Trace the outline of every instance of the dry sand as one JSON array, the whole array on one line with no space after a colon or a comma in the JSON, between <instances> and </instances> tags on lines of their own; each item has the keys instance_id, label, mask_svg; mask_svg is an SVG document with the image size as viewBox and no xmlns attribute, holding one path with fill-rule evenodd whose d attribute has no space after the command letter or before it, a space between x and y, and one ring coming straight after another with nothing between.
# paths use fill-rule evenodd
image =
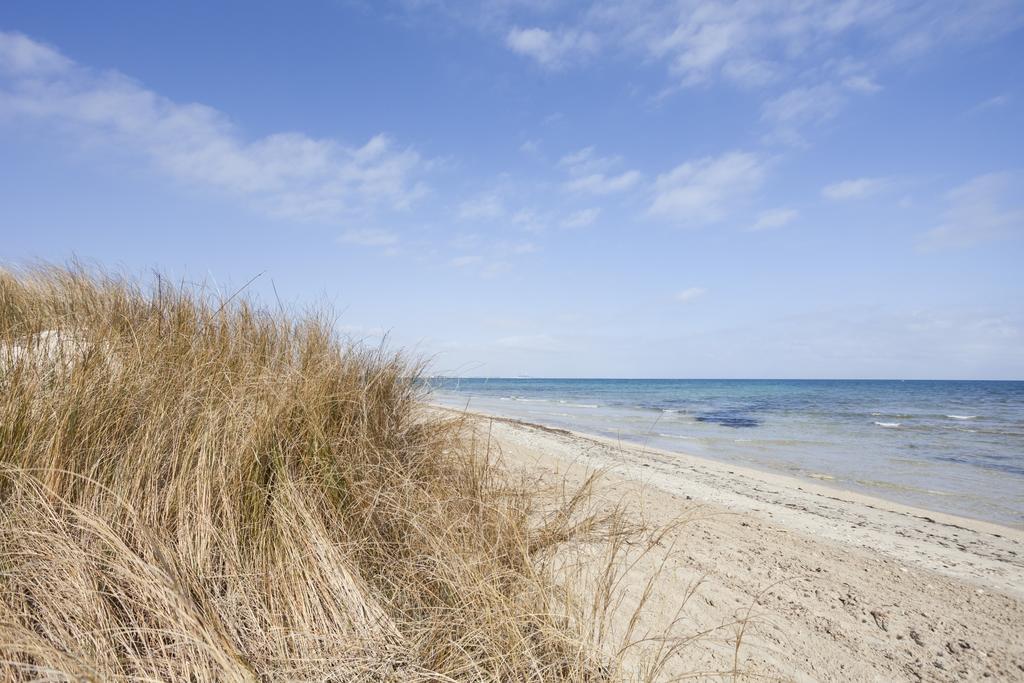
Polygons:
<instances>
[{"instance_id":1,"label":"dry sand","mask_svg":"<svg viewBox=\"0 0 1024 683\"><path fill-rule=\"evenodd\" d=\"M628 579L634 602L646 579L664 561L655 589L654 609L641 624L655 636L665 632L684 596L697 585L672 633L711 632L676 656L658 680L696 673L697 680L733 679L712 673L733 669L738 618L750 615L739 649L739 667L749 679L812 681L1024 681L1024 531L908 507L878 499L709 460L501 418L473 415L479 430L486 432L508 466L554 481L564 477L574 483L596 468L605 470L597 494L607 504L626 500L647 523L664 525L681 518L686 520L638 564ZM629 598L618 611L629 614Z\"/></svg>"}]
</instances>

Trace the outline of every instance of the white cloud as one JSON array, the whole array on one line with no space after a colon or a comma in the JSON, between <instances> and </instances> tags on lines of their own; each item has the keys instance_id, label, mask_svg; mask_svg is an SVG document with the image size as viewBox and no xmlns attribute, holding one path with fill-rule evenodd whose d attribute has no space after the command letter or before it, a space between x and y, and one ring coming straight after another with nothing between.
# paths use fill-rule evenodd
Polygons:
<instances>
[{"instance_id":1,"label":"white cloud","mask_svg":"<svg viewBox=\"0 0 1024 683\"><path fill-rule=\"evenodd\" d=\"M994 96L979 103L970 109L970 113L976 113L995 108L1001 107L1007 104L1011 100L1010 95L1004 93Z\"/></svg>"},{"instance_id":2,"label":"white cloud","mask_svg":"<svg viewBox=\"0 0 1024 683\"><path fill-rule=\"evenodd\" d=\"M339 238L340 242L370 247L379 247L394 246L400 241L397 235L389 231L377 229L353 229L345 232Z\"/></svg>"},{"instance_id":3,"label":"white cloud","mask_svg":"<svg viewBox=\"0 0 1024 683\"><path fill-rule=\"evenodd\" d=\"M568 229L577 229L587 227L593 224L600 215L600 209L596 208L588 208L576 211L565 217L560 223L561 227Z\"/></svg>"},{"instance_id":4,"label":"white cloud","mask_svg":"<svg viewBox=\"0 0 1024 683\"><path fill-rule=\"evenodd\" d=\"M761 118L773 126L773 136L775 140L791 144L803 144L803 139L799 132L802 127L819 123L835 117L843 106L844 98L839 89L829 83L823 83L815 86L793 88L763 104Z\"/></svg>"},{"instance_id":5,"label":"white cloud","mask_svg":"<svg viewBox=\"0 0 1024 683\"><path fill-rule=\"evenodd\" d=\"M882 191L890 184L887 178L856 178L842 181L827 185L822 190L822 194L825 198L838 201L847 200L862 199Z\"/></svg>"},{"instance_id":6,"label":"white cloud","mask_svg":"<svg viewBox=\"0 0 1024 683\"><path fill-rule=\"evenodd\" d=\"M558 161L558 166L566 170L573 175L584 175L608 171L622 162L620 157L601 157L597 155L593 146L589 146L564 156Z\"/></svg>"},{"instance_id":7,"label":"white cloud","mask_svg":"<svg viewBox=\"0 0 1024 683\"><path fill-rule=\"evenodd\" d=\"M745 58L724 62L721 72L730 80L740 85L750 87L761 87L769 85L777 81L781 76L777 66L773 63L756 59Z\"/></svg>"},{"instance_id":8,"label":"white cloud","mask_svg":"<svg viewBox=\"0 0 1024 683\"><path fill-rule=\"evenodd\" d=\"M463 202L459 205L458 210L459 217L464 220L491 220L499 218L505 214L505 210L501 198L496 194L492 193L488 193Z\"/></svg>"},{"instance_id":9,"label":"white cloud","mask_svg":"<svg viewBox=\"0 0 1024 683\"><path fill-rule=\"evenodd\" d=\"M601 173L591 174L573 179L565 183L565 188L570 191L600 195L610 194L627 190L635 186L640 180L642 176L638 171L630 170L617 175L608 175Z\"/></svg>"},{"instance_id":10,"label":"white cloud","mask_svg":"<svg viewBox=\"0 0 1024 683\"><path fill-rule=\"evenodd\" d=\"M1024 26L1024 6L1017 0L945 0L937 3L921 0L817 0L748 2L744 0L594 0L584 3L562 3L558 12L550 11L551 24L500 31L508 46L554 69L601 52L632 55L645 63L662 63L672 83L652 98L656 100L679 89L723 82L750 88L782 87L765 106L764 118L774 126L766 141L795 145L806 145L800 129L838 115L850 97L868 95L882 90L879 74L906 69L932 51L991 41ZM506 23L518 3L501 3ZM533 20L543 13L531 5ZM552 10L555 3L542 3L545 10Z\"/></svg>"},{"instance_id":11,"label":"white cloud","mask_svg":"<svg viewBox=\"0 0 1024 683\"><path fill-rule=\"evenodd\" d=\"M707 292L703 287L690 287L675 294L674 298L678 301L684 303L690 302L702 296Z\"/></svg>"},{"instance_id":12,"label":"white cloud","mask_svg":"<svg viewBox=\"0 0 1024 683\"><path fill-rule=\"evenodd\" d=\"M797 210L790 208L776 208L759 213L757 219L749 230L756 231L767 230L781 228L795 220L800 215Z\"/></svg>"},{"instance_id":13,"label":"white cloud","mask_svg":"<svg viewBox=\"0 0 1024 683\"><path fill-rule=\"evenodd\" d=\"M541 156L541 143L537 140L531 139L525 141L520 145L519 150L523 153L529 156L537 157Z\"/></svg>"},{"instance_id":14,"label":"white cloud","mask_svg":"<svg viewBox=\"0 0 1024 683\"><path fill-rule=\"evenodd\" d=\"M505 44L516 53L530 57L546 68L557 69L562 68L572 62L583 59L597 51L598 45L597 37L589 31L569 30L550 31L540 28L522 28L514 27L506 35Z\"/></svg>"},{"instance_id":15,"label":"white cloud","mask_svg":"<svg viewBox=\"0 0 1024 683\"><path fill-rule=\"evenodd\" d=\"M966 247L987 241L1024 236L1024 183L1019 175L1008 173L994 173L977 177L949 192L946 197L948 204L942 223L925 234L921 245L926 248L955 247Z\"/></svg>"},{"instance_id":16,"label":"white cloud","mask_svg":"<svg viewBox=\"0 0 1024 683\"><path fill-rule=\"evenodd\" d=\"M879 91L883 88L874 79L866 75L861 74L847 77L843 82L844 86L851 90L863 93L874 93Z\"/></svg>"},{"instance_id":17,"label":"white cloud","mask_svg":"<svg viewBox=\"0 0 1024 683\"><path fill-rule=\"evenodd\" d=\"M521 209L511 216L512 223L521 229L528 232L535 233L543 232L547 226L545 219L534 211L527 209Z\"/></svg>"},{"instance_id":18,"label":"white cloud","mask_svg":"<svg viewBox=\"0 0 1024 683\"><path fill-rule=\"evenodd\" d=\"M764 162L755 154L737 151L714 157L707 157L679 165L670 172L658 176L654 184L655 196L649 210L651 214L663 216L683 224L699 224L716 222L724 218L730 206L760 186L765 172Z\"/></svg>"},{"instance_id":19,"label":"white cloud","mask_svg":"<svg viewBox=\"0 0 1024 683\"><path fill-rule=\"evenodd\" d=\"M829 59L859 52L870 56L876 64L891 65L922 55L935 46L984 40L1013 31L1021 25L1024 13L1016 0L950 0L943 2L922 2L918 0L871 0L779 2L737 2L729 0L606 0L592 5L582 14L577 29L595 32L603 44L618 46L664 63L678 82L687 87L723 78L745 85L768 85L784 75L790 76L812 70ZM858 81L850 87L867 86L869 81Z\"/></svg>"},{"instance_id":20,"label":"white cloud","mask_svg":"<svg viewBox=\"0 0 1024 683\"><path fill-rule=\"evenodd\" d=\"M634 187L642 178L641 172L634 170L627 170L621 173L613 173L612 169L622 164L620 157L601 157L596 155L593 147L588 147L562 157L558 165L574 177L563 185L569 192L576 192L603 195L624 191Z\"/></svg>"},{"instance_id":21,"label":"white cloud","mask_svg":"<svg viewBox=\"0 0 1024 683\"><path fill-rule=\"evenodd\" d=\"M15 75L32 76L67 71L74 66L73 62L62 55L56 50L46 45L32 40L25 35L14 33L0 32L0 70Z\"/></svg>"},{"instance_id":22,"label":"white cloud","mask_svg":"<svg viewBox=\"0 0 1024 683\"><path fill-rule=\"evenodd\" d=\"M180 181L221 191L248 200L267 213L292 219L332 218L382 207L404 208L425 193L425 187L414 179L425 167L417 152L398 148L386 135L377 135L361 146L352 147L331 139L313 138L297 132L281 132L248 141L223 112L200 104L179 104L116 72L101 72L77 65L53 49L19 34L0 32L0 115L49 123L63 135L143 157L164 173Z\"/></svg>"}]
</instances>

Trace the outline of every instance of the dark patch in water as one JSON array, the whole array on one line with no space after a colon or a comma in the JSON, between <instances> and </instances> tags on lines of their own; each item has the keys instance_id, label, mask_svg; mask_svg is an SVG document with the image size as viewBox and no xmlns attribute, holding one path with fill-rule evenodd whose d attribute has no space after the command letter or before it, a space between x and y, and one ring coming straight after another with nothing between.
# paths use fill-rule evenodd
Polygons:
<instances>
[{"instance_id":1,"label":"dark patch in water","mask_svg":"<svg viewBox=\"0 0 1024 683\"><path fill-rule=\"evenodd\" d=\"M759 426L760 422L756 419L739 413L722 411L718 412L706 413L695 418L697 422L703 422L712 423L732 428L750 428Z\"/></svg>"}]
</instances>

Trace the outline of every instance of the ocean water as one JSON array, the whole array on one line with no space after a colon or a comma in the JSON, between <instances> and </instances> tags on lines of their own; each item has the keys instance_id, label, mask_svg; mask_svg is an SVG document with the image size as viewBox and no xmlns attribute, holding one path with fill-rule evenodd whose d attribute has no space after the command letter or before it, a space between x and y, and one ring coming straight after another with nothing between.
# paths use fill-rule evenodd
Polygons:
<instances>
[{"instance_id":1,"label":"ocean water","mask_svg":"<svg viewBox=\"0 0 1024 683\"><path fill-rule=\"evenodd\" d=\"M428 382L434 403L527 420L796 476L932 510L1024 528L1024 382L947 381L764 380L486 379L431 378Z\"/></svg>"}]
</instances>

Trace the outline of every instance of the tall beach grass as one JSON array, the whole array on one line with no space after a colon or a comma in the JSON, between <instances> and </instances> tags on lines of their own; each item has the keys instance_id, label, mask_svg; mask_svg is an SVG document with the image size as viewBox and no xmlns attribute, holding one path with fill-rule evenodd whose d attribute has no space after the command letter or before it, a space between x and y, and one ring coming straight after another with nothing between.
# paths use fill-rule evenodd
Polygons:
<instances>
[{"instance_id":1,"label":"tall beach grass","mask_svg":"<svg viewBox=\"0 0 1024 683\"><path fill-rule=\"evenodd\" d=\"M496 465L486 440L459 423L423 412L416 365L388 352L345 343L334 336L329 318L261 308L244 295L220 298L204 289L155 279L149 284L72 265L0 272L0 679L78 680L591 681L619 678L618 649L608 646L603 622L616 600L613 585L627 528L621 515L588 513L585 490L568 492L555 506ZM596 562L597 592L565 580L567 568L589 556ZM605 543L567 562L563 550L572 540Z\"/></svg>"}]
</instances>

